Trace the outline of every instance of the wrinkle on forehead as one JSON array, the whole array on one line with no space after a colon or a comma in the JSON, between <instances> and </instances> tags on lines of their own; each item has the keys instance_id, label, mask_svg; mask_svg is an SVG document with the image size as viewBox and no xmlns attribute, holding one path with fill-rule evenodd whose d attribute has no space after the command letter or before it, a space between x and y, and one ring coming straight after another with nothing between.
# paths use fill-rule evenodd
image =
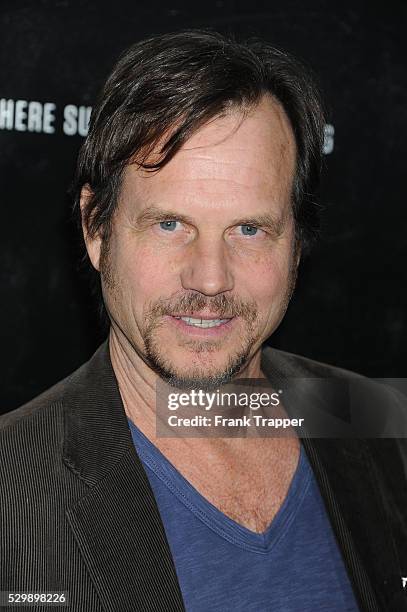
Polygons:
<instances>
[{"instance_id":1,"label":"wrinkle on forehead","mask_svg":"<svg viewBox=\"0 0 407 612\"><path fill-rule=\"evenodd\" d=\"M214 148L224 145L236 146L234 137L238 131L243 129L248 136L256 136L256 132L267 132L270 137L270 143L279 150L281 157L286 158L295 157L296 142L290 122L280 102L269 94L264 94L259 103L250 107L243 107L233 106L222 114L212 118L195 132L180 148L176 155L192 150ZM162 147L175 130L177 126L173 126L156 144L150 156L146 161L151 164L159 160ZM138 168L141 175L148 177L155 174L139 166ZM257 121L254 125L252 121L254 114L264 121L261 126ZM202 156L205 157L205 151L202 151ZM133 165L138 166L135 160Z\"/></svg>"},{"instance_id":2,"label":"wrinkle on forehead","mask_svg":"<svg viewBox=\"0 0 407 612\"><path fill-rule=\"evenodd\" d=\"M291 192L296 162L296 143L290 122L281 104L269 95L265 95L257 105L249 109L232 108L224 115L213 119L202 127L186 142L169 162L157 172L149 172L132 164L125 169L123 185L125 191L127 179L130 179L133 196L144 198L150 194L156 195L156 191L161 189L174 193L184 185L186 192L199 190L208 193L236 193L240 190L250 192L271 192L278 200L287 190Z\"/></svg>"}]
</instances>

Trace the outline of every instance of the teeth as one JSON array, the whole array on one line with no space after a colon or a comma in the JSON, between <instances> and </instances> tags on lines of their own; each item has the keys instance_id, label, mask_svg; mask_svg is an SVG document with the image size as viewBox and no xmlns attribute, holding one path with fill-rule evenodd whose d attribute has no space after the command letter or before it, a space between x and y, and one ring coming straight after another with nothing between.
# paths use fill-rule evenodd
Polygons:
<instances>
[{"instance_id":1,"label":"teeth","mask_svg":"<svg viewBox=\"0 0 407 612\"><path fill-rule=\"evenodd\" d=\"M199 318L185 317L175 317L182 320L189 325L202 328L208 328L218 326L228 321L228 319L220 319L204 320Z\"/></svg>"}]
</instances>

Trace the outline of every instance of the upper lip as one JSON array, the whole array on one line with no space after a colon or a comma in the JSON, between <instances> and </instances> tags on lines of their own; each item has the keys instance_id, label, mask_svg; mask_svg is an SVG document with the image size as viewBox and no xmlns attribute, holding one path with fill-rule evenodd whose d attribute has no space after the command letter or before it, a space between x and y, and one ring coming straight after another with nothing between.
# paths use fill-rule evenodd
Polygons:
<instances>
[{"instance_id":1,"label":"upper lip","mask_svg":"<svg viewBox=\"0 0 407 612\"><path fill-rule=\"evenodd\" d=\"M175 313L170 316L177 317L187 317L205 320L223 319L227 319L234 318L229 316L224 316L222 317L218 315L220 314L204 313Z\"/></svg>"}]
</instances>

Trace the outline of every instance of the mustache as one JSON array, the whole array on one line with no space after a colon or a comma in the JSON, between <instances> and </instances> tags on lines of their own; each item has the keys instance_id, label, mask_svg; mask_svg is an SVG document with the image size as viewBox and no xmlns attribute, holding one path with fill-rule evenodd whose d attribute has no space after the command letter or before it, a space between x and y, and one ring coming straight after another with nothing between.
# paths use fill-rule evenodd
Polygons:
<instances>
[{"instance_id":1,"label":"mustache","mask_svg":"<svg viewBox=\"0 0 407 612\"><path fill-rule=\"evenodd\" d=\"M161 299L154 303L149 309L148 316L155 318L159 316L172 315L181 312L187 312L207 309L216 314L220 318L230 318L239 316L252 322L257 319L258 313L257 304L252 300L244 301L239 298L221 294L210 298L202 294L185 294L173 301L170 299Z\"/></svg>"}]
</instances>

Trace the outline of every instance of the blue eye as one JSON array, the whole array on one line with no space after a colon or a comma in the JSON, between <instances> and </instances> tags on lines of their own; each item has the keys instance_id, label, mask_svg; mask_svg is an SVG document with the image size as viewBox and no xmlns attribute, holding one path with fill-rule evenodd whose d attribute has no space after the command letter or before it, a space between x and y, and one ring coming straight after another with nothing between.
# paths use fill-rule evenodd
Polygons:
<instances>
[{"instance_id":1,"label":"blue eye","mask_svg":"<svg viewBox=\"0 0 407 612\"><path fill-rule=\"evenodd\" d=\"M176 224L179 223L175 220L168 220L160 222L160 226L162 230L163 229L170 232L175 230L176 228Z\"/></svg>"},{"instance_id":2,"label":"blue eye","mask_svg":"<svg viewBox=\"0 0 407 612\"><path fill-rule=\"evenodd\" d=\"M243 235L250 236L254 236L258 232L258 228L250 225L243 225L241 226Z\"/></svg>"}]
</instances>

